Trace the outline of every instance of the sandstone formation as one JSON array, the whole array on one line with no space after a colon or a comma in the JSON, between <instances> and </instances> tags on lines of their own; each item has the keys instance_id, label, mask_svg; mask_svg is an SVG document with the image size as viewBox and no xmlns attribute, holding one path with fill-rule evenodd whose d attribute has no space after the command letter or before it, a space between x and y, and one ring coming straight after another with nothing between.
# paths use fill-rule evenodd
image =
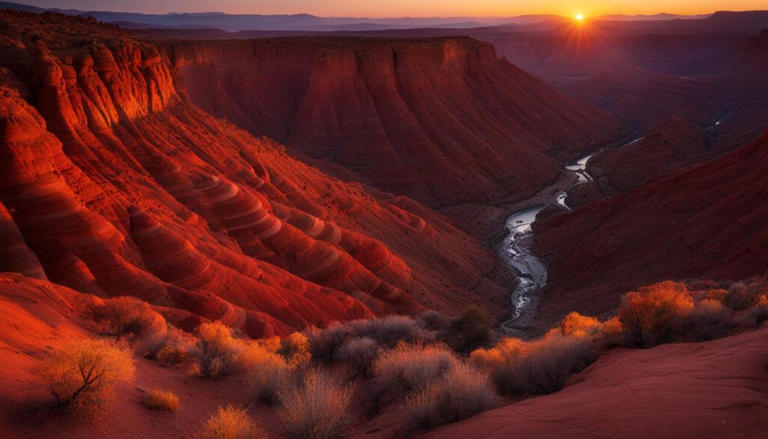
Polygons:
<instances>
[{"instance_id":1,"label":"sandstone formation","mask_svg":"<svg viewBox=\"0 0 768 439\"><path fill-rule=\"evenodd\" d=\"M610 119L560 94L497 55L491 45L466 38L396 39L316 37L275 39L214 41L159 41L173 67L174 79L185 97L208 112L231 121L257 135L266 135L285 143L292 150L320 160L319 164L341 176L369 182L380 189L408 196L433 207L488 200L507 195L520 199L554 177L558 171L558 158L569 157L616 137L618 131Z\"/></svg>"},{"instance_id":2,"label":"sandstone formation","mask_svg":"<svg viewBox=\"0 0 768 439\"><path fill-rule=\"evenodd\" d=\"M287 155L283 146L266 138L258 139L186 102L179 96L168 61L153 45L137 40L114 27L90 20L51 14L37 15L2 11L0 90L0 221L2 267L100 296L133 295L188 317L222 320L255 336L285 333L294 328L391 313L417 313L429 307L452 312L477 302L496 314L503 313L508 280L500 273L490 271L496 256L439 214L406 198L368 191L357 183L343 183ZM273 102L275 115L280 113L280 102Z\"/></svg>"}]
</instances>

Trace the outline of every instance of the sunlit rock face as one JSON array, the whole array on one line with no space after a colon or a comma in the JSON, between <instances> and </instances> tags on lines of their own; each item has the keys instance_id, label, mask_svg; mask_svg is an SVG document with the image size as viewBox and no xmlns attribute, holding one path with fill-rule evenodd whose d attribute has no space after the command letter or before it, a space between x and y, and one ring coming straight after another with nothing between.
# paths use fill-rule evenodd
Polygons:
<instances>
[{"instance_id":1,"label":"sunlit rock face","mask_svg":"<svg viewBox=\"0 0 768 439\"><path fill-rule=\"evenodd\" d=\"M402 40L318 37L269 40L159 42L172 65L177 86L193 103L258 135L267 135L284 143L294 151L317 159L336 174L366 181L383 190L403 194L432 206L481 201L508 195L519 199L552 179L560 169L556 157L570 156L615 137L617 128L605 117L562 95L496 55L492 45L467 38L446 38Z\"/></svg>"},{"instance_id":2,"label":"sunlit rock face","mask_svg":"<svg viewBox=\"0 0 768 439\"><path fill-rule=\"evenodd\" d=\"M455 311L476 302L497 314L504 312L506 281L501 274L487 274L496 257L481 244L455 228L445 217L409 198L369 192L360 185L342 182L285 154L285 147L267 138L258 139L184 101L171 77L173 68L153 45L135 40L114 27L72 17L3 12L0 17L4 25L0 54L5 66L0 71L0 267L101 296L134 295L188 318L220 319L255 336L285 333L295 328L392 313L417 313L429 307Z\"/></svg>"}]
</instances>

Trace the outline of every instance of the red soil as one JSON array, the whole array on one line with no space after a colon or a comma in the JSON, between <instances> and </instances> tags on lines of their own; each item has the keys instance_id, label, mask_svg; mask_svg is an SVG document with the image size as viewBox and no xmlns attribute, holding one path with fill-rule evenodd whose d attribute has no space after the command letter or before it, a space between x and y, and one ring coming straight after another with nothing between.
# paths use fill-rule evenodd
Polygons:
<instances>
[{"instance_id":1,"label":"red soil","mask_svg":"<svg viewBox=\"0 0 768 439\"><path fill-rule=\"evenodd\" d=\"M152 45L134 40L113 27L71 17L3 12L1 58L7 66L0 76L0 200L7 209L0 210L0 235L9 237L0 250L4 256L0 265L99 296L135 295L156 305L182 309L208 319L220 319L255 336L286 333L289 329L392 312L414 313L428 307L454 311L478 301L496 315L504 312L506 291L504 275L489 272L497 260L493 254L438 214L409 199L369 192L358 184L342 183L286 155L282 146L266 139L257 139L185 102L177 93L169 65Z\"/></svg>"},{"instance_id":2,"label":"red soil","mask_svg":"<svg viewBox=\"0 0 768 439\"><path fill-rule=\"evenodd\" d=\"M460 438L473 437L496 438L591 438L600 437L623 438L752 438L764 436L768 423L765 415L768 404L768 382L765 378L766 350L768 346L768 328L705 343L665 345L646 350L614 350L571 380L571 384L560 392L530 399L478 415L465 421L440 428L425 436L429 438Z\"/></svg>"}]
</instances>

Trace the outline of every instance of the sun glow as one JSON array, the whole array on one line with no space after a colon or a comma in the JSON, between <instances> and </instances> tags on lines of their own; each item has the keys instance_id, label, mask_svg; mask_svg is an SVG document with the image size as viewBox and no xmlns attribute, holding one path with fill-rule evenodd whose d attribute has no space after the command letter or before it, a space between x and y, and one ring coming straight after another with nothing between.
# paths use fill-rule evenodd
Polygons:
<instances>
[{"instance_id":1,"label":"sun glow","mask_svg":"<svg viewBox=\"0 0 768 439\"><path fill-rule=\"evenodd\" d=\"M584 14L580 13L577 13L574 17L575 20L579 22L581 22L585 19Z\"/></svg>"}]
</instances>

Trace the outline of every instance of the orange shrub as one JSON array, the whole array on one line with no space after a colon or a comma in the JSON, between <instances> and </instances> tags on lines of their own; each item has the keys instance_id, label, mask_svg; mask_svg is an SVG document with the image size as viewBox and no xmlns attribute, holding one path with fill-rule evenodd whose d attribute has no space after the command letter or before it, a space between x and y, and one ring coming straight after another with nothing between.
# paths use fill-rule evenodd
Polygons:
<instances>
[{"instance_id":1,"label":"orange shrub","mask_svg":"<svg viewBox=\"0 0 768 439\"><path fill-rule=\"evenodd\" d=\"M586 337L564 336L555 332L551 332L537 341L528 342L513 338L502 339L495 348L475 350L470 357L475 364L489 371L492 380L499 392L508 395L546 394L556 391L563 387L568 377L584 369L597 358L591 340Z\"/></svg>"},{"instance_id":2,"label":"orange shrub","mask_svg":"<svg viewBox=\"0 0 768 439\"><path fill-rule=\"evenodd\" d=\"M272 404L278 402L279 394L286 391L294 384L297 370L297 364L287 362L284 357L268 350L264 346L253 342L246 345L241 354L239 364L246 372L248 382L260 400Z\"/></svg>"},{"instance_id":3,"label":"orange shrub","mask_svg":"<svg viewBox=\"0 0 768 439\"><path fill-rule=\"evenodd\" d=\"M635 346L648 347L663 343L668 343L679 339L683 333L686 325L686 321L694 309L694 301L683 284L674 282L665 282L644 288L637 292L630 292L623 296L619 317L629 344Z\"/></svg>"},{"instance_id":4,"label":"orange shrub","mask_svg":"<svg viewBox=\"0 0 768 439\"><path fill-rule=\"evenodd\" d=\"M196 348L196 367L197 371L201 376L208 377L215 377L229 374L234 370L237 358L241 350L241 344L232 337L232 333L230 328L220 322L213 322L211 323L203 323L198 328L198 340Z\"/></svg>"},{"instance_id":5,"label":"orange shrub","mask_svg":"<svg viewBox=\"0 0 768 439\"><path fill-rule=\"evenodd\" d=\"M299 332L295 332L286 337L281 339L278 351L276 351L289 362L295 364L308 364L311 359L311 355L309 349L309 342L307 336Z\"/></svg>"},{"instance_id":6,"label":"orange shrub","mask_svg":"<svg viewBox=\"0 0 768 439\"><path fill-rule=\"evenodd\" d=\"M171 392L164 391L159 389L153 389L143 394L142 400L142 404L146 407L152 410L158 410L174 412L178 410L179 404L179 398Z\"/></svg>"},{"instance_id":7,"label":"orange shrub","mask_svg":"<svg viewBox=\"0 0 768 439\"><path fill-rule=\"evenodd\" d=\"M231 406L220 407L205 423L201 431L194 436L195 439L267 439L268 435L248 416L247 412L243 409Z\"/></svg>"},{"instance_id":8,"label":"orange shrub","mask_svg":"<svg viewBox=\"0 0 768 439\"><path fill-rule=\"evenodd\" d=\"M39 371L46 381L58 407L90 409L102 405L111 400L115 384L119 381L131 380L135 370L131 351L126 348L118 347L112 342L104 340L87 338L73 341L65 345L43 361Z\"/></svg>"},{"instance_id":9,"label":"orange shrub","mask_svg":"<svg viewBox=\"0 0 768 439\"><path fill-rule=\"evenodd\" d=\"M97 306L93 311L94 320L100 323L102 332L106 334L120 337L128 336L138 339L152 337L159 337L165 334L166 328L165 319L158 313L154 311L148 303L134 297L123 296L105 300L101 306Z\"/></svg>"}]
</instances>

